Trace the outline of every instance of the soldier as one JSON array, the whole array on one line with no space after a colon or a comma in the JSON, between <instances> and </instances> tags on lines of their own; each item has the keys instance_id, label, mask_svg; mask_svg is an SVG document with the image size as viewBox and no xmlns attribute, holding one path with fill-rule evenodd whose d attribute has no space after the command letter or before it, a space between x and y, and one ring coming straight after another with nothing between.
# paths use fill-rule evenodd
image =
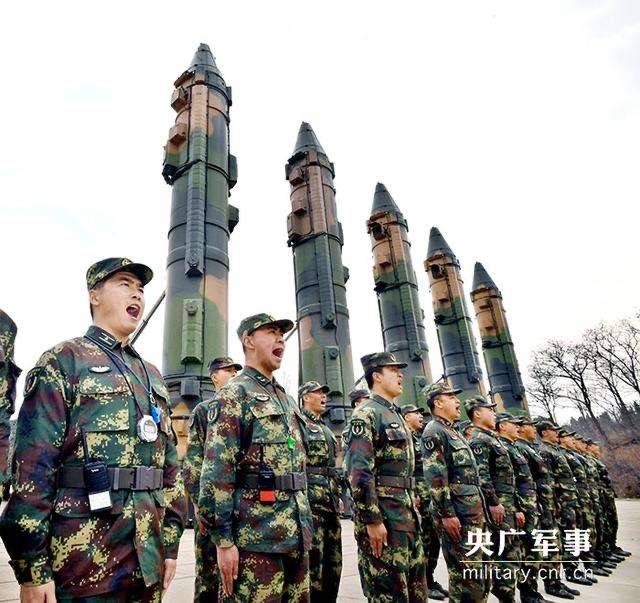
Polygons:
<instances>
[{"instance_id":1,"label":"soldier","mask_svg":"<svg viewBox=\"0 0 640 603\"><path fill-rule=\"evenodd\" d=\"M44 353L26 378L24 397L17 424L14 460L14 489L2 520L2 536L21 589L21 601L44 601L73 598L88 601L107 596L109 601L160 601L162 587L167 588L175 573L179 541L183 529L186 505L169 412L169 393L158 370L139 356L127 341L144 314L144 286L153 278L150 268L123 258L109 258L91 265L86 277L93 324L84 336L65 341Z\"/></svg>"},{"instance_id":2,"label":"soldier","mask_svg":"<svg viewBox=\"0 0 640 603\"><path fill-rule=\"evenodd\" d=\"M518 573L518 579L517 583L520 594L521 603L533 603L544 599L539 593L537 587L537 555L532 553L533 545L533 531L538 528L538 504L535 484L526 453L517 445L518 437L518 426L521 422L521 417L515 417L508 412L498 413L496 420L496 429L501 440L507 448L514 468L516 484L516 502L524 514L525 520L523 528L524 532L518 539L520 548L521 560L531 562L524 565L525 571Z\"/></svg>"},{"instance_id":3,"label":"soldier","mask_svg":"<svg viewBox=\"0 0 640 603\"><path fill-rule=\"evenodd\" d=\"M8 496L10 483L9 458L11 427L10 419L14 411L16 383L21 371L14 362L14 350L17 327L13 320L4 312L0 308L0 498L6 500Z\"/></svg>"},{"instance_id":4,"label":"soldier","mask_svg":"<svg viewBox=\"0 0 640 603\"><path fill-rule=\"evenodd\" d=\"M309 552L312 542L312 517L306 492L307 484L305 469L306 452L304 419L295 402L274 378L273 373L280 368L285 347L284 334L294 328L291 320L278 320L262 312L242 320L237 331L245 356L244 370L216 394L209 417L200 487L199 515L204 537L215 542L222 591L229 600L242 601L266 600L296 602L309 600Z\"/></svg>"},{"instance_id":5,"label":"soldier","mask_svg":"<svg viewBox=\"0 0 640 603\"><path fill-rule=\"evenodd\" d=\"M370 392L366 389L357 389L357 388L350 391L348 395L349 397L352 409L354 410L360 406L364 401L368 400L370 396ZM347 451L347 444L346 442L350 427L350 418L342 433L343 447L344 455Z\"/></svg>"},{"instance_id":6,"label":"soldier","mask_svg":"<svg viewBox=\"0 0 640 603\"><path fill-rule=\"evenodd\" d=\"M486 525L486 516L480 485L478 470L469 444L452 426L460 416L460 404L456 396L461 390L453 389L442 383L437 383L425 388L424 393L433 419L428 423L423 433L423 460L425 481L430 490L433 519L440 537L443 554L447 565L449 577L449 599L451 603L486 602L489 592L489 580L480 568L487 557L481 547L472 552L468 535L473 532L484 532Z\"/></svg>"},{"instance_id":7,"label":"soldier","mask_svg":"<svg viewBox=\"0 0 640 603\"><path fill-rule=\"evenodd\" d=\"M312 548L309 555L310 567L311 602L337 601L342 565L341 529L340 518L341 480L336 467L337 449L337 441L332 431L322 422L322 416L326 410L326 401L329 387L314 381L310 381L299 387L299 395L303 408L303 413L306 420L306 431L308 450L306 467L308 488L307 492L313 520L313 537Z\"/></svg>"},{"instance_id":8,"label":"soldier","mask_svg":"<svg viewBox=\"0 0 640 603\"><path fill-rule=\"evenodd\" d=\"M199 497L200 478L202 466L208 416L213 411L212 400L208 399L201 402L195 407L190 417L188 442L186 454L184 458L182 471L186 489L190 499L194 505L195 519L194 531L195 535L195 560L196 566L195 577L194 602L217 601L218 585L218 579L215 561L216 557L215 546L211 540L205 539L199 528L197 514L197 504ZM242 369L242 365L235 363L231 357L217 357L209 363L209 375L216 391L220 390L224 385Z\"/></svg>"},{"instance_id":9,"label":"soldier","mask_svg":"<svg viewBox=\"0 0 640 603\"><path fill-rule=\"evenodd\" d=\"M414 474L416 481L416 493L417 503L421 518L421 537L426 560L426 575L428 594L428 599L443 600L450 594L434 578L434 572L437 565L440 549L439 539L430 509L430 498L429 489L424 478L422 443L421 437L424 426L424 410L412 404L401 407L401 413L411 431L415 455L415 469Z\"/></svg>"},{"instance_id":10,"label":"soldier","mask_svg":"<svg viewBox=\"0 0 640 603\"><path fill-rule=\"evenodd\" d=\"M557 444L559 428L548 420L541 420L536 423L536 427L542 441L540 451L551 472L554 479L554 490L556 506L555 514L562 542L561 548L566 581L591 586L592 582L577 574L577 563L568 559L566 552L566 537L567 531L576 529L576 517L577 495L575 480L565 455ZM564 584L564 589L577 596L581 592Z\"/></svg>"},{"instance_id":11,"label":"soldier","mask_svg":"<svg viewBox=\"0 0 640 603\"><path fill-rule=\"evenodd\" d=\"M554 490L554 481L550 469L542 456L540 449L540 444L536 439L536 431L533 422L528 417L522 416L518 426L518 439L515 443L527 459L535 484L538 507L538 530L545 530L548 535L558 531L558 525L555 517L556 509ZM547 594L561 598L573 599L574 595L563 585L559 578L557 562L561 559L559 552L558 539L554 543L558 551L550 551L548 557L543 558L541 554L533 551L533 540L528 533L523 539L525 559L531 561L526 567L531 570L525 588L533 598L540 598L537 588L537 575L541 573ZM539 572L539 568L544 568L544 572Z\"/></svg>"},{"instance_id":12,"label":"soldier","mask_svg":"<svg viewBox=\"0 0 640 603\"><path fill-rule=\"evenodd\" d=\"M413 476L415 459L411 433L394 402L402 394L402 369L408 365L397 361L393 354L384 352L363 356L361 360L371 397L356 409L352 418L348 439L347 472L355 505L355 536L358 546L358 566L365 596L371 602L423 602L426 598L425 559L419 532L420 527L418 511L414 499L415 480Z\"/></svg>"},{"instance_id":13,"label":"soldier","mask_svg":"<svg viewBox=\"0 0 640 603\"><path fill-rule=\"evenodd\" d=\"M473 425L470 420L466 419L467 420L463 420L457 421L454 425L455 429L461 433L464 438L468 440L471 436Z\"/></svg>"},{"instance_id":14,"label":"soldier","mask_svg":"<svg viewBox=\"0 0 640 603\"><path fill-rule=\"evenodd\" d=\"M493 523L492 540L494 547L494 560L500 562L492 569L493 581L492 592L502 603L515 601L516 572L518 563L521 559L520 545L515 532L524 527L525 518L516 495L515 471L507 448L495 432L496 424L495 404L482 396L478 395L465 400L465 408L470 419L474 425L470 442L478 467L483 494L490 511ZM504 547L502 552L495 552L504 537Z\"/></svg>"}]
</instances>

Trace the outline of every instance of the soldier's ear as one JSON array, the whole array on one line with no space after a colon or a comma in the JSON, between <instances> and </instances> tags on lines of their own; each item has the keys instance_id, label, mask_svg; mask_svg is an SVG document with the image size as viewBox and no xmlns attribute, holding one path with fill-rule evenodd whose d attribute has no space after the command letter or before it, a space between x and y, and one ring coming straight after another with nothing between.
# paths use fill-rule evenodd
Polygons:
<instances>
[{"instance_id":1,"label":"soldier's ear","mask_svg":"<svg viewBox=\"0 0 640 603\"><path fill-rule=\"evenodd\" d=\"M242 338L242 343L243 351L250 350L254 350L255 348L252 337L251 335L244 335Z\"/></svg>"}]
</instances>

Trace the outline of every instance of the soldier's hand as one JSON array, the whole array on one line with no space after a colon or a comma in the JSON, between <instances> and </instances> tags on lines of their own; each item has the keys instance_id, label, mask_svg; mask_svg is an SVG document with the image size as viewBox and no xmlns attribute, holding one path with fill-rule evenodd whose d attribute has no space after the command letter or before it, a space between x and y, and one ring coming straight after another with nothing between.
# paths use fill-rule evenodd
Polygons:
<instances>
[{"instance_id":1,"label":"soldier's hand","mask_svg":"<svg viewBox=\"0 0 640 603\"><path fill-rule=\"evenodd\" d=\"M499 525L503 523L505 518L505 512L504 508L502 504L497 504L499 505L489 507L492 518L494 522Z\"/></svg>"},{"instance_id":2,"label":"soldier's hand","mask_svg":"<svg viewBox=\"0 0 640 603\"><path fill-rule=\"evenodd\" d=\"M224 547L216 546L217 552L217 559L222 581L222 587L225 595L230 597L233 593L233 582L238 578L239 558L239 554L237 546L233 545L229 547Z\"/></svg>"},{"instance_id":3,"label":"soldier's hand","mask_svg":"<svg viewBox=\"0 0 640 603\"><path fill-rule=\"evenodd\" d=\"M52 581L43 585L33 586L21 585L20 592L20 603L56 603L55 586L54 582Z\"/></svg>"},{"instance_id":4,"label":"soldier's hand","mask_svg":"<svg viewBox=\"0 0 640 603\"><path fill-rule=\"evenodd\" d=\"M176 559L165 559L164 564L163 589L166 590L169 586L175 575L177 563Z\"/></svg>"},{"instance_id":5,"label":"soldier's hand","mask_svg":"<svg viewBox=\"0 0 640 603\"><path fill-rule=\"evenodd\" d=\"M517 527L522 528L525 524L525 516L523 512L516 512L516 521Z\"/></svg>"},{"instance_id":6,"label":"soldier's hand","mask_svg":"<svg viewBox=\"0 0 640 603\"><path fill-rule=\"evenodd\" d=\"M453 542L459 542L461 538L461 524L460 520L456 517L448 517L442 519L442 524L444 529Z\"/></svg>"},{"instance_id":7,"label":"soldier's hand","mask_svg":"<svg viewBox=\"0 0 640 603\"><path fill-rule=\"evenodd\" d=\"M387 530L383 523L381 522L377 524L367 524L366 528L374 557L379 558L382 556L383 551L383 547L387 545Z\"/></svg>"}]
</instances>

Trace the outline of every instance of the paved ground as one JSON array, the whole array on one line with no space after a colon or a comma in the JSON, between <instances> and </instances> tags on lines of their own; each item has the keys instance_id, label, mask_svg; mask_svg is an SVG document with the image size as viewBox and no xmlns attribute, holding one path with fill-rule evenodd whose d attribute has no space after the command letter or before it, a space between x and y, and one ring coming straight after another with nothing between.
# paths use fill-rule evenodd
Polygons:
<instances>
[{"instance_id":1,"label":"paved ground","mask_svg":"<svg viewBox=\"0 0 640 603\"><path fill-rule=\"evenodd\" d=\"M582 595L575 599L576 603L592 603L604 601L614 603L635 603L640 601L640 500L621 500L617 502L620 521L619 543L623 548L632 552L633 556L622 562L609 578L601 578L599 583L590 587L580 587ZM180 603L192 601L193 593L194 560L193 555L193 533L190 529L183 536L176 577L163 600L169 603ZM343 524L343 543L344 565L339 598L340 602L364 601L358 577L356 562L356 550L351 522L346 520ZM0 546L0 601L17 601L19 593L11 569L8 565L6 552ZM447 582L446 568L441 557L436 572L436 577L444 586ZM558 601L563 600L547 597L551 600ZM491 601L498 601L491 596Z\"/></svg>"}]
</instances>

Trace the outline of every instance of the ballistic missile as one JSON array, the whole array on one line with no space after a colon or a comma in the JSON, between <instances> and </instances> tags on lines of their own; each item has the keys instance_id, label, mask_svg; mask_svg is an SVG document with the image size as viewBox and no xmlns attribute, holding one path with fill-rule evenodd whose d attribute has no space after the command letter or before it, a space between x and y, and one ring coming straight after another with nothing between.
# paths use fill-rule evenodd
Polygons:
<instances>
[{"instance_id":1,"label":"ballistic missile","mask_svg":"<svg viewBox=\"0 0 640 603\"><path fill-rule=\"evenodd\" d=\"M484 359L490 386L490 393L494 401L508 411L518 413L529 409L520 371L503 304L502 294L481 263L476 263L471 294L481 338Z\"/></svg>"},{"instance_id":2,"label":"ballistic missile","mask_svg":"<svg viewBox=\"0 0 640 603\"><path fill-rule=\"evenodd\" d=\"M458 396L463 401L470 396L479 394L487 395L482 379L482 371L471 326L472 320L467 308L461 275L459 261L438 229L434 226L430 232L427 256L424 266L429 278L435 321L445 377L451 386L463 390Z\"/></svg>"},{"instance_id":3,"label":"ballistic missile","mask_svg":"<svg viewBox=\"0 0 640 603\"><path fill-rule=\"evenodd\" d=\"M408 237L408 224L397 205L383 184L378 183L375 190L371 215L367 223L367 231L370 236L374 264L373 268L374 286L377 298L385 351L393 353L398 360L409 364L404 372L404 391L398 403L402 405L415 404L423 408L427 405L421 390L432 380L424 323L424 312L420 305L417 281L411 258L411 244Z\"/></svg>"},{"instance_id":4,"label":"ballistic missile","mask_svg":"<svg viewBox=\"0 0 640 603\"><path fill-rule=\"evenodd\" d=\"M334 184L335 170L309 123L302 122L294 150L285 167L286 178L290 185L291 213L287 217L288 245L292 247L295 279L299 352L299 384L314 380L329 387L327 406L329 423L336 433L341 433L351 409L348 393L353 386L354 381L346 290L349 271L342 263L343 231L337 216Z\"/></svg>"},{"instance_id":5,"label":"ballistic missile","mask_svg":"<svg viewBox=\"0 0 640 603\"><path fill-rule=\"evenodd\" d=\"M235 157L229 153L229 109L232 103L231 90L226 84L207 44L200 44L189 67L175 81L171 104L177 115L167 141L162 174L166 182L173 187L168 241L167 278L163 349L163 374L170 392L173 416L187 418L197 403L213 394L213 387L208 374L208 362L214 358L227 355L228 307L229 236L238 222L238 209L228 204L229 191L237 182L237 166ZM179 436L179 453L183 453L186 442L187 423L174 423Z\"/></svg>"}]
</instances>

